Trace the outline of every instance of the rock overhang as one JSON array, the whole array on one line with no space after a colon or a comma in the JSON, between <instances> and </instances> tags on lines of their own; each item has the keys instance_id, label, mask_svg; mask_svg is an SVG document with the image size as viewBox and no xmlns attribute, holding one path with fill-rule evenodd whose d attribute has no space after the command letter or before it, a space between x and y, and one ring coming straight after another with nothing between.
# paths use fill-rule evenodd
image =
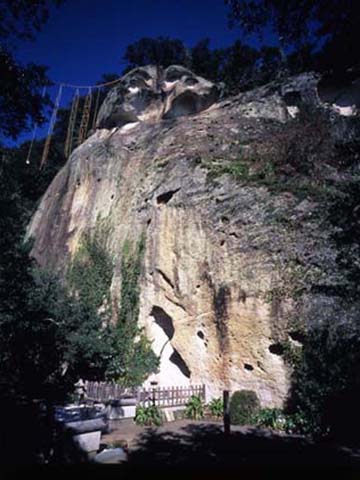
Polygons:
<instances>
[{"instance_id":1,"label":"rock overhang","mask_svg":"<svg viewBox=\"0 0 360 480\"><path fill-rule=\"evenodd\" d=\"M135 68L122 77L117 85L110 90L99 111L96 124L97 128L108 128L119 127L132 122L140 121L152 123L165 119L175 118L180 116L196 114L209 107L221 97L222 85L216 84L196 75L185 67L174 65L164 68L151 65Z\"/></svg>"}]
</instances>

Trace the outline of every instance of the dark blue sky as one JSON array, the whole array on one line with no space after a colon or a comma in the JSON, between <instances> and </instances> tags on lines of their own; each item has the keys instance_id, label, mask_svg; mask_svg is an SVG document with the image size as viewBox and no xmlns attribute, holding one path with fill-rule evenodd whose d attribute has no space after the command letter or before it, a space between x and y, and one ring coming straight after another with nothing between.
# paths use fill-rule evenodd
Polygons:
<instances>
[{"instance_id":1,"label":"dark blue sky","mask_svg":"<svg viewBox=\"0 0 360 480\"><path fill-rule=\"evenodd\" d=\"M124 65L120 64L127 45L145 36L154 37L162 35L181 39L188 47L193 45L200 39L208 36L211 40L211 46L218 47L229 45L239 36L239 31L234 30L230 31L227 26L227 8L222 0L95 0L68 0L58 9L53 9L49 20L34 42L21 44L17 56L23 62L33 62L48 65L50 78L57 81L84 84L95 83L105 73L120 73Z\"/></svg>"},{"instance_id":2,"label":"dark blue sky","mask_svg":"<svg viewBox=\"0 0 360 480\"><path fill-rule=\"evenodd\" d=\"M192 46L200 39L207 38L211 40L210 46L214 48L228 46L241 37L238 29L229 30L227 18L228 9L223 0L66 0L60 8L53 7L48 21L40 33L36 34L35 41L19 43L16 53L17 59L24 63L32 62L48 66L48 76L52 81L83 85L94 84L106 73L120 74L126 65L122 58L128 45L143 37L166 36L182 40L186 46ZM61 106L65 106L70 101L73 90L66 88L63 92ZM16 144L31 138L31 132L26 132L17 139ZM48 126L44 125L37 130L37 137L46 135ZM56 89L52 88L50 93L54 101L56 94Z\"/></svg>"}]
</instances>

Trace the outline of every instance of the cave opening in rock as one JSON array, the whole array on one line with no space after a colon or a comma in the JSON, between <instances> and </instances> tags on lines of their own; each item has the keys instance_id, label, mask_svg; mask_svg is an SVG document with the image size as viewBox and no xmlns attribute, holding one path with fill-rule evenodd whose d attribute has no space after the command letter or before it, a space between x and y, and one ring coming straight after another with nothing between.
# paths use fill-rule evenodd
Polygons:
<instances>
[{"instance_id":1,"label":"cave opening in rock","mask_svg":"<svg viewBox=\"0 0 360 480\"><path fill-rule=\"evenodd\" d=\"M157 306L153 306L150 315L154 317L155 322L162 328L169 339L170 341L174 335L174 331L173 321L172 319L161 307Z\"/></svg>"},{"instance_id":2,"label":"cave opening in rock","mask_svg":"<svg viewBox=\"0 0 360 480\"><path fill-rule=\"evenodd\" d=\"M302 100L301 95L298 91L290 91L292 92L288 92L283 96L286 105L289 106L297 106L301 105Z\"/></svg>"},{"instance_id":3,"label":"cave opening in rock","mask_svg":"<svg viewBox=\"0 0 360 480\"><path fill-rule=\"evenodd\" d=\"M275 355L282 355L284 352L284 348L282 344L280 343L276 343L269 346L269 352Z\"/></svg>"},{"instance_id":4,"label":"cave opening in rock","mask_svg":"<svg viewBox=\"0 0 360 480\"><path fill-rule=\"evenodd\" d=\"M289 336L291 339L292 340L303 344L305 341L305 334L302 332L298 330L293 330L295 331L290 331L288 332Z\"/></svg>"},{"instance_id":5,"label":"cave opening in rock","mask_svg":"<svg viewBox=\"0 0 360 480\"><path fill-rule=\"evenodd\" d=\"M181 189L179 188L177 189L168 191L162 194L157 197L157 204L165 204L169 202L175 193L176 193Z\"/></svg>"},{"instance_id":6,"label":"cave opening in rock","mask_svg":"<svg viewBox=\"0 0 360 480\"><path fill-rule=\"evenodd\" d=\"M196 93L189 91L185 91L176 98L173 101L170 109L164 116L165 119L172 119L181 116L191 115L197 113L198 109L198 96Z\"/></svg>"},{"instance_id":7,"label":"cave opening in rock","mask_svg":"<svg viewBox=\"0 0 360 480\"><path fill-rule=\"evenodd\" d=\"M205 337L203 332L200 330L197 332L197 336L201 339L204 340Z\"/></svg>"},{"instance_id":8,"label":"cave opening in rock","mask_svg":"<svg viewBox=\"0 0 360 480\"><path fill-rule=\"evenodd\" d=\"M172 363L176 365L182 373L182 374L188 378L192 377L191 376L191 373L187 365L180 354L179 353L175 348L169 359Z\"/></svg>"},{"instance_id":9,"label":"cave opening in rock","mask_svg":"<svg viewBox=\"0 0 360 480\"><path fill-rule=\"evenodd\" d=\"M244 365L244 369L249 371L253 371L254 369L254 368L251 364L245 363Z\"/></svg>"}]
</instances>

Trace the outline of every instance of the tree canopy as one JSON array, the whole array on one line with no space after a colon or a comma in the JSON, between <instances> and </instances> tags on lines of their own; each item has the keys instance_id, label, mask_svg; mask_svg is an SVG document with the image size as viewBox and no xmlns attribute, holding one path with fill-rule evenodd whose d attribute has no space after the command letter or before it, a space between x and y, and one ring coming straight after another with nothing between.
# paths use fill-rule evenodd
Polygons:
<instances>
[{"instance_id":1,"label":"tree canopy","mask_svg":"<svg viewBox=\"0 0 360 480\"><path fill-rule=\"evenodd\" d=\"M35 33L39 31L48 18L49 14L49 9L52 4L60 5L63 0L39 0L35 2L31 0L0 0L0 133L0 140L8 137L15 138L32 123L41 123L42 119L43 107L49 103L49 97L42 98L41 91L43 86L50 83L46 75L46 67L32 64L22 65L16 60L14 53L14 42L19 39L32 40Z\"/></svg>"},{"instance_id":2,"label":"tree canopy","mask_svg":"<svg viewBox=\"0 0 360 480\"><path fill-rule=\"evenodd\" d=\"M150 38L146 37L139 40L128 46L124 55L124 59L130 63L128 69L149 64L160 65L164 67L174 64L185 64L187 56L186 50L182 41L177 39L172 39L162 36L155 38Z\"/></svg>"},{"instance_id":3,"label":"tree canopy","mask_svg":"<svg viewBox=\"0 0 360 480\"><path fill-rule=\"evenodd\" d=\"M229 7L229 17L230 27L238 26L245 35L256 34L266 45L269 41L270 34L276 37L279 46L285 49L287 53L298 53L303 63L305 56L307 57L307 64L312 63L312 67L318 70L342 70L353 66L359 61L354 54L360 42L359 22L360 18L360 8L358 0L306 0L302 1L294 0L224 0Z\"/></svg>"}]
</instances>

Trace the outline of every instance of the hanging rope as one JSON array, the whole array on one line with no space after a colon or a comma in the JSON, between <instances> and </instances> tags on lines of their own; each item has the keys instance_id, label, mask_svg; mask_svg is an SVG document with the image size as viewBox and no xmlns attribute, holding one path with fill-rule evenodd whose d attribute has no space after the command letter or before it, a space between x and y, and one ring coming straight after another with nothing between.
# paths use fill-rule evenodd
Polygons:
<instances>
[{"instance_id":1,"label":"hanging rope","mask_svg":"<svg viewBox=\"0 0 360 480\"><path fill-rule=\"evenodd\" d=\"M79 102L79 89L76 89L75 95L74 95L72 103L71 108L68 125L67 133L64 150L65 157L68 158L72 151L73 141L74 137L74 133Z\"/></svg>"},{"instance_id":2,"label":"hanging rope","mask_svg":"<svg viewBox=\"0 0 360 480\"><path fill-rule=\"evenodd\" d=\"M32 137L25 163L29 166L30 162L33 146L38 127L38 123L35 123L32 135ZM42 99L45 97L46 91L46 86L44 86L43 89L41 97Z\"/></svg>"},{"instance_id":3,"label":"hanging rope","mask_svg":"<svg viewBox=\"0 0 360 480\"><path fill-rule=\"evenodd\" d=\"M83 111L81 119L78 141L78 146L85 140L90 119L92 98L91 91L97 88L97 93L95 103L94 116L92 122L92 127L95 128L97 114L99 109L100 91L101 88L113 85L121 81L122 77L116 79L108 82L88 86L82 85L75 85L66 83L52 82L59 86L57 96L55 102L53 111L50 119L47 137L44 146L39 168L42 169L47 161L49 153L52 136L56 121L61 99L63 87L76 89L72 104L64 150L65 156L69 156L73 147L75 129L80 97L80 89L87 89L88 93L85 99ZM26 160L26 164L30 164L33 147L35 141L38 128L38 124L36 123L33 130L30 144ZM46 87L43 88L42 96L44 99L46 92Z\"/></svg>"},{"instance_id":4,"label":"hanging rope","mask_svg":"<svg viewBox=\"0 0 360 480\"><path fill-rule=\"evenodd\" d=\"M49 152L52 135L56 120L61 98L63 85L60 85L59 88L57 96L55 102L54 107L50 121L47 138L46 139L44 147L40 164L40 169L42 169L47 160Z\"/></svg>"},{"instance_id":5,"label":"hanging rope","mask_svg":"<svg viewBox=\"0 0 360 480\"><path fill-rule=\"evenodd\" d=\"M95 129L96 125L96 123L97 115L99 107L100 93L100 87L97 91L96 98L95 106L93 116L92 128Z\"/></svg>"},{"instance_id":6,"label":"hanging rope","mask_svg":"<svg viewBox=\"0 0 360 480\"><path fill-rule=\"evenodd\" d=\"M89 121L90 117L91 105L92 99L91 88L89 88L87 96L85 97L82 116L80 126L78 140L78 146L82 143L83 143L86 137Z\"/></svg>"},{"instance_id":7,"label":"hanging rope","mask_svg":"<svg viewBox=\"0 0 360 480\"><path fill-rule=\"evenodd\" d=\"M54 81L53 83L57 85L62 85L62 86L67 88L82 89L92 89L90 90L101 89L102 87L106 87L112 85L121 81L122 77L120 77L116 79L111 81L100 84L88 85L75 85L62 82L58 82Z\"/></svg>"}]
</instances>

